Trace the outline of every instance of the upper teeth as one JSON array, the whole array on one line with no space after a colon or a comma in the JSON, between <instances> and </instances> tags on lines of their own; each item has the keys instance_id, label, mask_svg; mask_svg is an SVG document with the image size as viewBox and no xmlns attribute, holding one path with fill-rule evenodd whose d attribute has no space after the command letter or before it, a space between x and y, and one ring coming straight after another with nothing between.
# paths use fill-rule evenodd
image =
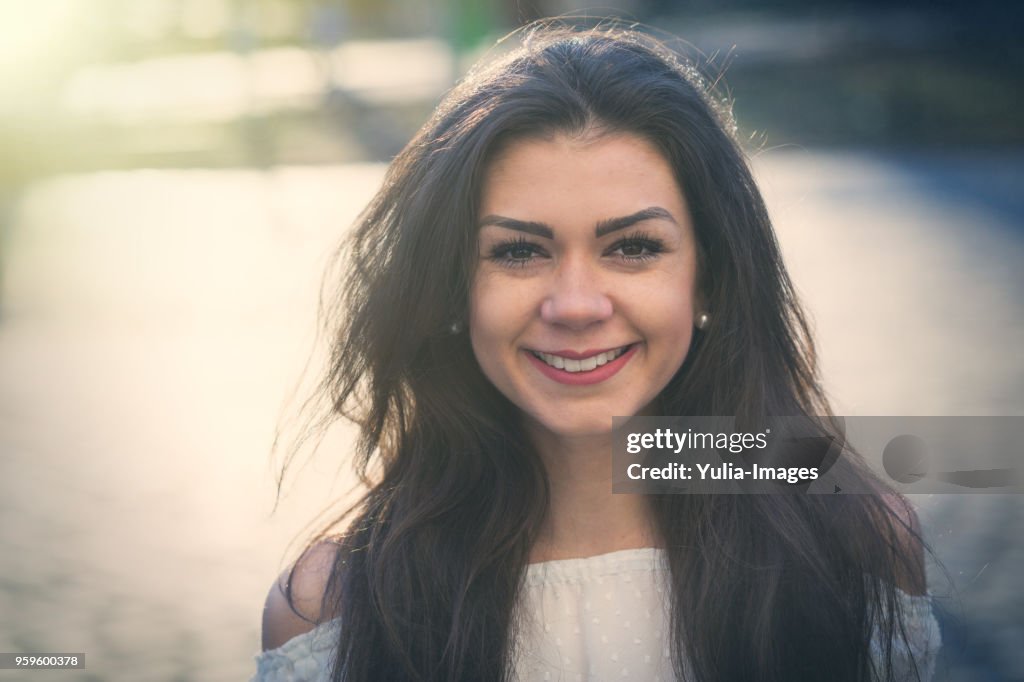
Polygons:
<instances>
[{"instance_id":1,"label":"upper teeth","mask_svg":"<svg viewBox=\"0 0 1024 682\"><path fill-rule=\"evenodd\" d=\"M627 346L581 359L571 359L543 352L532 353L550 366L570 372L590 371L615 359L623 354L629 348Z\"/></svg>"}]
</instances>

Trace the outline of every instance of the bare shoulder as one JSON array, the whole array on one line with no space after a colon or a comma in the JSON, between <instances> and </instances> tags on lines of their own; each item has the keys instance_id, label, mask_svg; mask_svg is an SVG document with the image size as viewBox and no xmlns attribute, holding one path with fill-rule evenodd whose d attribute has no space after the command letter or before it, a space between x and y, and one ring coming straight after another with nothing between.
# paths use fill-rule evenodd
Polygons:
<instances>
[{"instance_id":1,"label":"bare shoulder","mask_svg":"<svg viewBox=\"0 0 1024 682\"><path fill-rule=\"evenodd\" d=\"M326 540L313 545L290 567L274 580L267 595L262 618L262 647L265 652L280 647L289 640L313 629L318 624L331 619L335 614L322 612L322 602L329 576L339 548L337 542ZM289 589L291 601L287 598Z\"/></svg>"},{"instance_id":2,"label":"bare shoulder","mask_svg":"<svg viewBox=\"0 0 1024 682\"><path fill-rule=\"evenodd\" d=\"M922 540L920 523L917 515L909 501L904 497L896 493L886 493L881 496L890 514L890 526L892 530L892 542L896 559L895 570L898 588L911 595L924 595L927 589L924 560L924 546Z\"/></svg>"}]
</instances>

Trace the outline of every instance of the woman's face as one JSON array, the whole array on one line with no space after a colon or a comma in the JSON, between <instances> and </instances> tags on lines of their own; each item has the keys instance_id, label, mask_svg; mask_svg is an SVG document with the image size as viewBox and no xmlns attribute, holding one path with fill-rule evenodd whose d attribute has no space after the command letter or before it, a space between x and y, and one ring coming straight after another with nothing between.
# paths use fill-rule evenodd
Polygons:
<instances>
[{"instance_id":1,"label":"woman's face","mask_svg":"<svg viewBox=\"0 0 1024 682\"><path fill-rule=\"evenodd\" d=\"M597 136L532 138L511 143L490 163L483 180L479 219L478 264L471 290L469 329L475 356L486 377L538 427L564 439L610 433L613 416L629 416L645 412L683 363L691 340L696 304L696 244L686 200L667 161L647 140L632 134L616 133Z\"/></svg>"}]
</instances>

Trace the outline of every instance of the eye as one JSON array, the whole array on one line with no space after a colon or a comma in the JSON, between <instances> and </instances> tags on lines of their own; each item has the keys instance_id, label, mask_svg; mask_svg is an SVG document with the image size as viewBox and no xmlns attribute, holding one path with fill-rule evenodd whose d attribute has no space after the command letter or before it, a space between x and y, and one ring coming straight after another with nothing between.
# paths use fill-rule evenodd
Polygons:
<instances>
[{"instance_id":1,"label":"eye","mask_svg":"<svg viewBox=\"0 0 1024 682\"><path fill-rule=\"evenodd\" d=\"M544 256L545 252L539 245L529 242L522 238L505 241L495 245L490 251L489 259L507 267L524 267L532 263L539 256Z\"/></svg>"},{"instance_id":2,"label":"eye","mask_svg":"<svg viewBox=\"0 0 1024 682\"><path fill-rule=\"evenodd\" d=\"M664 244L661 240L639 233L622 239L616 242L609 248L608 253L628 262L644 261L654 258L665 250Z\"/></svg>"}]
</instances>

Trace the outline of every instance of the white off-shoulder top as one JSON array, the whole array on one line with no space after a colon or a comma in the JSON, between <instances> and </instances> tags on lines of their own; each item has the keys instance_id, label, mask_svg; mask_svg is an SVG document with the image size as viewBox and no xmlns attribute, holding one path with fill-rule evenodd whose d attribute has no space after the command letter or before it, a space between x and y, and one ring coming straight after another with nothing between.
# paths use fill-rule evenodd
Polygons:
<instances>
[{"instance_id":1,"label":"white off-shoulder top","mask_svg":"<svg viewBox=\"0 0 1024 682\"><path fill-rule=\"evenodd\" d=\"M625 550L582 559L557 560L529 565L519 613L521 633L515 652L515 674L519 681L577 681L636 680L646 682L667 682L674 681L668 635L667 563L663 550L644 548ZM255 657L257 672L250 682L325 682L337 637L338 620L332 620ZM893 645L897 679L914 679L914 662L923 680L931 680L941 639L929 596L912 596L899 592L906 605L909 646ZM882 643L876 640L871 647L876 658L881 656Z\"/></svg>"}]
</instances>

